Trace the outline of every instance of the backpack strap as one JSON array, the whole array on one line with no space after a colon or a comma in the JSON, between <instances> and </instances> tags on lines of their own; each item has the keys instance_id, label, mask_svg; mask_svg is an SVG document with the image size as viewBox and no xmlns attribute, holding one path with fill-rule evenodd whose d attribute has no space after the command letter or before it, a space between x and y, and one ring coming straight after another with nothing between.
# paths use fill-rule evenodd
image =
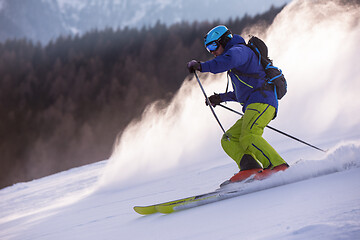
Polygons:
<instances>
[{"instance_id":1,"label":"backpack strap","mask_svg":"<svg viewBox=\"0 0 360 240\"><path fill-rule=\"evenodd\" d=\"M234 74L236 74L238 76L243 76L253 78L260 79L259 75L257 74L251 74L243 73L234 68L228 71L228 75L229 73L230 72L234 72Z\"/></svg>"},{"instance_id":2,"label":"backpack strap","mask_svg":"<svg viewBox=\"0 0 360 240\"><path fill-rule=\"evenodd\" d=\"M227 72L227 84L225 92L225 95L227 95L229 86L229 74L231 70L230 70L228 71ZM234 99L235 101L237 100L235 99Z\"/></svg>"},{"instance_id":3,"label":"backpack strap","mask_svg":"<svg viewBox=\"0 0 360 240\"><path fill-rule=\"evenodd\" d=\"M260 79L260 76L257 74L250 74L242 73L236 69L234 68L227 72L227 82L226 93L228 92L229 80L229 73L232 72L236 75L239 76L244 76L253 78L258 79ZM254 91L260 91L264 98L265 97L266 99L267 95L264 92L264 90L273 90L273 87L269 84L268 84L265 79L264 85L262 87L254 89Z\"/></svg>"},{"instance_id":4,"label":"backpack strap","mask_svg":"<svg viewBox=\"0 0 360 240\"><path fill-rule=\"evenodd\" d=\"M271 62L269 62L265 68L265 70L270 69L274 69L278 70L279 74L273 77L266 82L270 83L273 83L274 80L282 76L283 74L282 75L282 70L274 66L273 66Z\"/></svg>"}]
</instances>

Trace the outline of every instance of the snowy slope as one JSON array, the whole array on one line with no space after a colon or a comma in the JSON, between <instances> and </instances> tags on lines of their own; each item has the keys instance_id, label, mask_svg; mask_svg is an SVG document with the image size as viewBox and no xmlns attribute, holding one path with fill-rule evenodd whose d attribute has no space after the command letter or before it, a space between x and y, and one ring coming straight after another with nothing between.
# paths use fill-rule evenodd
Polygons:
<instances>
[{"instance_id":1,"label":"snowy slope","mask_svg":"<svg viewBox=\"0 0 360 240\"><path fill-rule=\"evenodd\" d=\"M240 237L246 239L355 239L360 236L360 194L358 190L360 186L360 144L338 147L338 151L321 160L300 162L287 171L261 183L270 185L294 181L294 183L215 203L165 216L158 214L152 216L142 217L132 210L133 204L144 204L167 200L214 189L227 171L231 168L231 164L210 166L205 170L202 165L193 166L191 170L175 172L172 178L159 177L150 182L137 185L127 189L123 188L116 191L99 190L84 196L107 162L102 162L30 182L16 185L0 191L1 203L2 210L0 220L0 239L230 239ZM336 160L346 153L346 159L337 164ZM324 176L312 178L318 175Z\"/></svg>"},{"instance_id":2,"label":"snowy slope","mask_svg":"<svg viewBox=\"0 0 360 240\"><path fill-rule=\"evenodd\" d=\"M264 135L289 163L291 168L264 181L252 183L247 187L257 189L267 186L271 188L243 196L168 215L157 214L143 217L133 211L132 206L151 204L211 191L237 171L235 164L222 152L219 142L222 133L205 104L196 82L186 81L173 101L167 108L158 110L156 104L149 107L140 122L134 122L116 143L112 157L107 160L0 190L0 239L170 239L360 239L360 102L356 101L360 87L360 69L358 61L360 33L358 8L337 6L334 2L293 1L277 18L271 28L264 32L258 29L248 30L254 33L258 30L269 44L270 54L285 73L289 84L289 93L281 100L279 114L271 125L325 149L330 149L326 154L296 142L267 129ZM226 76L216 78L202 74L201 79L208 94L224 88ZM238 118L235 114L216 108L217 114L226 129ZM228 104L238 110L238 105Z\"/></svg>"}]
</instances>

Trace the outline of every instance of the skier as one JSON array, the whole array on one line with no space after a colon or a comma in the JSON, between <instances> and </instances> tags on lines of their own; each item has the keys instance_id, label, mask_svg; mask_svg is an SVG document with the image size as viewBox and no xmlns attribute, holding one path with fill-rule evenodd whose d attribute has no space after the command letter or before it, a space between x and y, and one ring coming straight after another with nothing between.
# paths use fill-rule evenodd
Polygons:
<instances>
[{"instance_id":1,"label":"skier","mask_svg":"<svg viewBox=\"0 0 360 240\"><path fill-rule=\"evenodd\" d=\"M215 74L227 71L230 78L234 91L220 94L215 94L209 97L210 104L214 107L223 102L230 101L237 101L242 105L244 114L223 136L221 140L221 144L224 150L237 164L241 171L229 181L240 181L245 179L253 173L261 173L265 176L277 171L286 169L288 165L284 160L262 136L264 129L268 124L277 115L278 102L273 90L262 88L265 77L265 73L256 55L250 48L246 46L243 38L239 35L233 35L229 29L223 25L219 25L210 30L204 37L204 43L207 50L214 55L214 59L204 62L193 60L187 63L187 67L190 73L194 73L196 70L202 72L210 72Z\"/></svg>"}]
</instances>

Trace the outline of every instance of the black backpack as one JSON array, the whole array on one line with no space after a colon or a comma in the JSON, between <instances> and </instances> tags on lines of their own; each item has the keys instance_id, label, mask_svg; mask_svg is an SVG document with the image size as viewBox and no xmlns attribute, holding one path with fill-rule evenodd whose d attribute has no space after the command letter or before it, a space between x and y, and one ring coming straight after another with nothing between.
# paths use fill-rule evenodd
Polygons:
<instances>
[{"instance_id":1,"label":"black backpack","mask_svg":"<svg viewBox=\"0 0 360 240\"><path fill-rule=\"evenodd\" d=\"M270 90L268 89L274 90L276 96L279 100L286 94L287 90L287 83L285 78L280 69L274 66L268 56L268 49L265 43L257 37L253 36L249 40L247 46L256 54L259 60L259 64L263 66L266 76L266 80L263 86L260 90ZM259 78L258 74L247 74L241 73L235 69L229 70L235 72L235 74L240 75L247 76L255 78Z\"/></svg>"}]
</instances>

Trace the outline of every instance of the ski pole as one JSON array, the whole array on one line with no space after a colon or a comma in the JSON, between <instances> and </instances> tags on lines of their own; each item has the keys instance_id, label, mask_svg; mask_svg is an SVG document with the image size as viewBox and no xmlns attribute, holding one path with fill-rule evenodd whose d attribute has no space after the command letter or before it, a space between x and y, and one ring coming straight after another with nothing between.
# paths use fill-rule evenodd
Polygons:
<instances>
[{"instance_id":1,"label":"ski pole","mask_svg":"<svg viewBox=\"0 0 360 240\"><path fill-rule=\"evenodd\" d=\"M221 128L223 132L229 141L229 137L226 133L215 112L210 102L202 85L196 72L194 72L195 76L200 87L205 97L207 103L210 108L210 109L219 125Z\"/></svg>"},{"instance_id":2,"label":"ski pole","mask_svg":"<svg viewBox=\"0 0 360 240\"><path fill-rule=\"evenodd\" d=\"M268 125L266 127L270 128L270 129L275 131L288 137L302 143L311 147L320 151L325 152L327 152L324 150L319 148L304 141L297 138L286 133L279 130ZM243 116L243 114L232 109L223 105L220 104L218 105L228 110L230 110L230 111L240 115Z\"/></svg>"}]
</instances>

